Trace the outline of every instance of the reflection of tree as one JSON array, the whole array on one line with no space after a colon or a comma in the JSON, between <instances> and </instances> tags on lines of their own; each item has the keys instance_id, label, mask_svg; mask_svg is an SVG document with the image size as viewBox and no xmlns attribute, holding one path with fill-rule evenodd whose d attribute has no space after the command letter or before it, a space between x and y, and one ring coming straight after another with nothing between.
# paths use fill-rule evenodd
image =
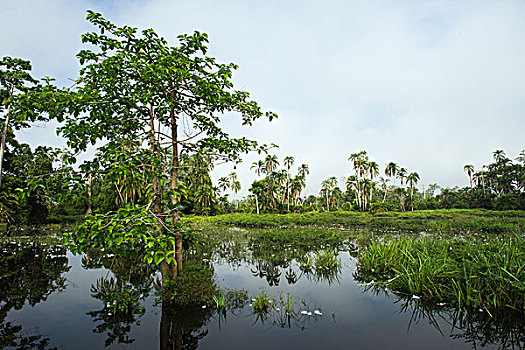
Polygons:
<instances>
[{"instance_id":1,"label":"reflection of tree","mask_svg":"<svg viewBox=\"0 0 525 350\"><path fill-rule=\"evenodd\" d=\"M213 309L210 308L212 301L212 295L217 294L217 287L215 283L213 268L208 265L193 261L186 261L176 280L169 283L167 287L158 285L158 289L162 289L162 310L160 330L160 349L197 349L199 341L206 336L208 332L205 327L213 313Z\"/></svg>"},{"instance_id":2,"label":"reflection of tree","mask_svg":"<svg viewBox=\"0 0 525 350\"><path fill-rule=\"evenodd\" d=\"M4 349L8 347L22 350L23 349L37 349L41 350L46 349L58 349L55 347L51 348L47 347L49 346L50 339L38 334L34 334L32 335L22 331L22 326L18 325L14 325L10 322L2 322L0 325L0 348Z\"/></svg>"},{"instance_id":3,"label":"reflection of tree","mask_svg":"<svg viewBox=\"0 0 525 350\"><path fill-rule=\"evenodd\" d=\"M272 262L258 261L258 262L254 269L251 270L253 275L261 278L265 278L269 285L270 286L278 286L280 282L281 271L280 271L278 266L275 266Z\"/></svg>"},{"instance_id":4,"label":"reflection of tree","mask_svg":"<svg viewBox=\"0 0 525 350\"><path fill-rule=\"evenodd\" d=\"M425 321L436 328L443 335L446 331L439 325L444 323L450 325L450 337L457 339L462 339L466 342L471 344L473 348L480 348L490 346L496 346L500 349L525 349L525 314L512 310L490 315L486 312L474 309L464 309L443 303L427 302L422 299L413 298L407 299L407 297L397 295L398 298L396 302L400 304L399 312L410 314L408 329L414 324ZM367 285L365 290L376 294L390 294L378 284Z\"/></svg>"},{"instance_id":5,"label":"reflection of tree","mask_svg":"<svg viewBox=\"0 0 525 350\"><path fill-rule=\"evenodd\" d=\"M149 264L144 263L143 257L135 252L127 252L123 251L110 253L99 251L90 251L83 257L82 261L84 268L99 268L104 267L113 273L114 277L102 277L91 288L92 297L101 300L103 304L102 309L87 312L97 324L94 330L95 333L106 333L107 337L105 341L106 346L116 342L124 344L130 344L135 340L129 336L132 325L138 323L139 319L146 313L140 302L148 296L153 284L153 275L155 271L155 267Z\"/></svg>"},{"instance_id":6,"label":"reflection of tree","mask_svg":"<svg viewBox=\"0 0 525 350\"><path fill-rule=\"evenodd\" d=\"M99 299L104 302L104 307L100 310L88 312L87 314L93 317L95 322L99 322L94 330L95 333L102 333L106 332L107 336L105 343L106 347L116 341L119 343L129 344L135 341L128 334L133 324L137 322L140 317L144 315L145 309L140 305L140 301L144 296L131 284L119 280L112 278L102 278L97 281L96 285L91 287L92 297Z\"/></svg>"},{"instance_id":7,"label":"reflection of tree","mask_svg":"<svg viewBox=\"0 0 525 350\"><path fill-rule=\"evenodd\" d=\"M421 303L420 301L399 299L403 301L400 308L400 313L411 313L411 320L409 326L413 322L417 323L425 319L441 333L438 320L441 320L450 325L450 329L451 337L455 339L462 339L471 344L473 348L479 348L491 345L495 345L500 349L521 349L525 347L525 318L523 314L513 311L501 313L492 317L485 312L477 310L463 310L452 306Z\"/></svg>"},{"instance_id":8,"label":"reflection of tree","mask_svg":"<svg viewBox=\"0 0 525 350\"><path fill-rule=\"evenodd\" d=\"M68 261L65 255L67 251L61 246L33 243L8 243L0 245L1 254L0 259L0 347L13 347L17 349L48 349L49 339L37 334L32 334L22 330L22 326L13 324L4 320L11 309L20 310L27 303L32 306L46 300L49 295L56 291L64 290L66 286L66 278L61 275L69 270Z\"/></svg>"},{"instance_id":9,"label":"reflection of tree","mask_svg":"<svg viewBox=\"0 0 525 350\"><path fill-rule=\"evenodd\" d=\"M179 350L180 349L197 349L200 341L209 333L206 327L213 313L212 309L208 308L203 309L200 307L181 308L173 307L164 302L162 305L162 311L160 329L160 349L164 350L171 349Z\"/></svg>"}]
</instances>

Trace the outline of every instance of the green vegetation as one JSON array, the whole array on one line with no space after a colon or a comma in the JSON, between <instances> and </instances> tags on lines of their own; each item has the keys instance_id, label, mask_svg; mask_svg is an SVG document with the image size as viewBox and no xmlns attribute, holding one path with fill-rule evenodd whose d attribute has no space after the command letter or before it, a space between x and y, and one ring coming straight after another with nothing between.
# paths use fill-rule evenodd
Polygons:
<instances>
[{"instance_id":1,"label":"green vegetation","mask_svg":"<svg viewBox=\"0 0 525 350\"><path fill-rule=\"evenodd\" d=\"M176 279L172 280L168 280L164 288L160 288L163 300L174 306L179 307L200 306L204 305L209 306L214 305L213 297L219 292L214 277L214 272L210 267L197 262L188 261L180 271Z\"/></svg>"},{"instance_id":2,"label":"green vegetation","mask_svg":"<svg viewBox=\"0 0 525 350\"><path fill-rule=\"evenodd\" d=\"M211 217L187 217L183 220L188 223L209 223L253 227L331 226L351 228L382 229L389 229L415 231L422 230L435 232L448 231L478 231L496 233L513 232L517 233L525 232L525 211L492 211L480 209L443 209L441 210L425 210L410 212L384 212L372 214L368 213L339 211L333 212L311 212L300 214L245 214L239 213L219 215ZM279 240L283 233L279 230L275 239Z\"/></svg>"},{"instance_id":3,"label":"green vegetation","mask_svg":"<svg viewBox=\"0 0 525 350\"><path fill-rule=\"evenodd\" d=\"M263 291L262 291L254 296L256 297L251 300L253 301L252 306L254 312L258 313L265 312L271 307L272 303L272 302L267 294Z\"/></svg>"},{"instance_id":4,"label":"green vegetation","mask_svg":"<svg viewBox=\"0 0 525 350\"><path fill-rule=\"evenodd\" d=\"M504 308L509 308L520 311L525 311L525 242L522 236L507 235L502 237L486 236L462 238L461 237L447 238L434 237L421 239L406 237L388 240L374 240L360 251L358 257L359 264L356 276L359 280L376 284L402 294L429 301L451 303L461 308L481 308L492 314Z\"/></svg>"}]
</instances>

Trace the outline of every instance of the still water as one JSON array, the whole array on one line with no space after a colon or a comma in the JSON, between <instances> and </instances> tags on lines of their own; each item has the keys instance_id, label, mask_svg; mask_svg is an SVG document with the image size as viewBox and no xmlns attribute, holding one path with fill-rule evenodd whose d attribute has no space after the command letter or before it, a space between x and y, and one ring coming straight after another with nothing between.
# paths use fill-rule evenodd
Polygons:
<instances>
[{"instance_id":1,"label":"still water","mask_svg":"<svg viewBox=\"0 0 525 350\"><path fill-rule=\"evenodd\" d=\"M89 349L108 348L155 349L159 348L182 349L427 349L486 349L524 348L524 317L516 314L507 322L495 322L482 312L462 313L446 305L426 305L417 296L401 298L389 292L376 290L355 280L356 261L352 253L357 248L351 244L302 250L289 246L260 251L247 243L249 239L234 240L236 229L223 229L220 238L205 246L190 249L187 258L205 262L214 273L214 279L219 288L234 291L246 291L249 298L224 312L217 312L214 307L199 305L190 309L170 308L163 304L157 290L159 274L155 267L142 264L140 259L124 261L104 251L87 255L73 255L56 240L28 238L20 239L11 238L0 242L0 345L6 349ZM104 281L126 281L129 309L119 311L101 298ZM274 299L274 306L264 313L254 313L251 299L262 291ZM323 249L336 252L337 265L330 267L317 266L313 259ZM285 296L294 301L293 312L287 315L279 298Z\"/></svg>"}]
</instances>

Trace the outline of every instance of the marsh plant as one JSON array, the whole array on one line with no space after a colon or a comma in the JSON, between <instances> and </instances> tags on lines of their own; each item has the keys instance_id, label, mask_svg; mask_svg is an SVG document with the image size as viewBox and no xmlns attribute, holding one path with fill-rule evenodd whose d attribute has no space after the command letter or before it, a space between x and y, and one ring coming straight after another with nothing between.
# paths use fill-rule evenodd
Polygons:
<instances>
[{"instance_id":1,"label":"marsh plant","mask_svg":"<svg viewBox=\"0 0 525 350\"><path fill-rule=\"evenodd\" d=\"M252 307L254 316L256 316L255 322L261 321L263 323L269 321L272 326L276 325L282 328L292 328L292 326L296 326L303 331L305 323L310 319L316 319L322 316L322 312L317 309L312 312L306 300L306 299L295 296L283 291L275 298L271 298L263 291L252 299L253 302Z\"/></svg>"},{"instance_id":2,"label":"marsh plant","mask_svg":"<svg viewBox=\"0 0 525 350\"><path fill-rule=\"evenodd\" d=\"M358 259L359 263L355 277L359 280L378 284L405 295L432 301L450 303L460 308L481 308L490 315L502 309L525 311L525 270L522 265L525 260L525 243L522 237L516 236L503 237L495 236L487 236L483 239L473 239L428 237L422 239L402 237L387 241L374 240L360 252Z\"/></svg>"},{"instance_id":3,"label":"marsh plant","mask_svg":"<svg viewBox=\"0 0 525 350\"><path fill-rule=\"evenodd\" d=\"M216 308L219 310L223 310L225 309L227 305L226 301L226 297L224 293L223 292L219 290L219 292L218 296L213 295L213 300L215 303Z\"/></svg>"},{"instance_id":4,"label":"marsh plant","mask_svg":"<svg viewBox=\"0 0 525 350\"><path fill-rule=\"evenodd\" d=\"M255 295L255 296L252 300L253 302L252 307L253 309L256 313L265 312L269 310L271 306L272 302L267 294L263 291L259 292L261 293Z\"/></svg>"}]
</instances>

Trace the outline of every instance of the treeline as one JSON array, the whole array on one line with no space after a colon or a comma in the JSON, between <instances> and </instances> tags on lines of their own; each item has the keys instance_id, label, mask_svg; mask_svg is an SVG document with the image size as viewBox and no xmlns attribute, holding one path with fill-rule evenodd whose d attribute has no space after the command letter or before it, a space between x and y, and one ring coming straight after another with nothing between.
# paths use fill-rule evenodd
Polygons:
<instances>
[{"instance_id":1,"label":"treeline","mask_svg":"<svg viewBox=\"0 0 525 350\"><path fill-rule=\"evenodd\" d=\"M365 211L398 211L438 209L474 209L478 208L496 210L525 210L525 150L521 152L514 161L506 156L502 150L496 150L493 154L494 161L476 172L472 165L467 165L463 168L470 180L470 187L441 188L438 184L422 185L420 190L417 186L421 176L416 172L410 171L394 162L390 162L381 170L378 163L370 160L366 151L351 154L349 160L353 167L354 172L339 182L335 176L322 180L319 195L299 196L305 184L305 178L308 173L308 165L300 165L297 175L290 174L290 166L286 159L294 159L286 156L284 169L278 169L279 162L276 156L268 156L262 161L257 162L252 165L258 175L262 174L267 175L262 179L254 181L250 189L251 194L238 204L227 206L223 203L221 207L222 211L234 211L255 212L258 203L262 211L275 213L342 210Z\"/></svg>"},{"instance_id":2,"label":"treeline","mask_svg":"<svg viewBox=\"0 0 525 350\"><path fill-rule=\"evenodd\" d=\"M243 198L236 198L242 186L235 172L213 184L210 174L213 169L213 162L203 155L182 153L180 159L178 178L179 210L186 215L212 215L235 212L268 213L297 213L313 211L398 211L440 209L470 209L481 208L495 210L525 210L525 150L514 161L507 157L503 151L498 150L493 153L494 161L476 171L470 164L463 167L471 185L461 188L441 188L436 183L418 189L419 176L417 172L410 172L393 162L386 164L382 172L378 164L370 159L365 151L353 154L349 158L355 172L339 182L335 176L323 180L318 195L302 196L309 170L308 164L302 164L294 169L294 157L285 157L281 163L276 155L268 155L250 166L257 178L248 187L249 195ZM18 143L11 130L7 135L7 143L0 196L0 213L3 222L18 224L60 223L81 220L85 214L110 212L131 205L147 205L152 197L151 187L149 183L150 169L142 159L139 148L131 144L121 145L124 149L119 153L126 161L111 159L105 164L97 158L76 168L72 165L71 152L42 146L33 150L26 144ZM228 199L227 190L233 191L233 198Z\"/></svg>"}]
</instances>

